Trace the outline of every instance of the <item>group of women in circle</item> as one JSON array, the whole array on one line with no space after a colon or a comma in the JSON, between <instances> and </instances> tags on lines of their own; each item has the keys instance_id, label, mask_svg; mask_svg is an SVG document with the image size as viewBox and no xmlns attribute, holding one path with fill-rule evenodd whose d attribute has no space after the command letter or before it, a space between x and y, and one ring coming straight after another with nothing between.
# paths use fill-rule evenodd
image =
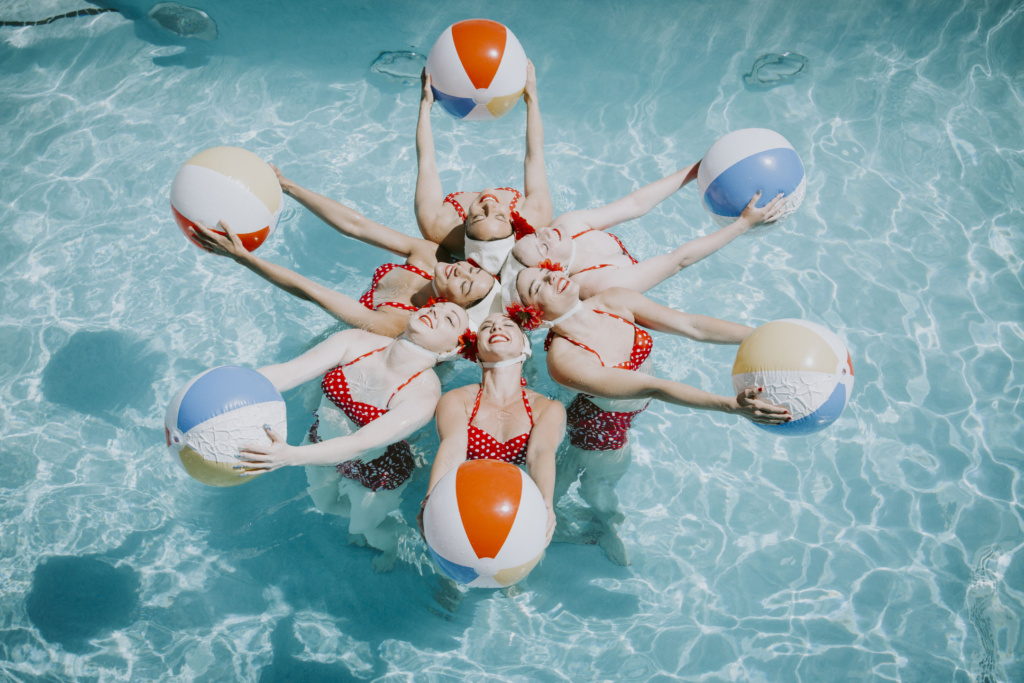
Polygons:
<instances>
[{"instance_id":1,"label":"group of women in circle","mask_svg":"<svg viewBox=\"0 0 1024 683\"><path fill-rule=\"evenodd\" d=\"M405 440L435 419L440 443L432 464L427 496L442 476L468 459L493 458L526 467L548 506L548 542L556 526L555 503L578 478L580 495L592 509L597 530L593 538L617 564L629 561L616 527L623 521L614 487L629 465L627 433L634 418L655 399L689 407L733 413L762 424L788 422L788 411L759 399L757 389L723 397L651 373L652 330L716 344L739 344L753 329L744 325L674 310L650 300L642 293L756 226L777 219L785 207L781 196L756 209L757 194L734 224L639 262L608 228L643 215L697 176L698 162L607 205L554 216L544 165L543 132L534 67L529 63L524 98L527 110L523 191L507 187L444 194L435 160L430 116L434 98L428 76L424 74L416 136L418 168L414 210L422 237L413 237L380 224L345 205L294 183L275 168L282 190L342 234L385 250L405 260L377 267L367 291L357 301L247 251L228 225L196 228L195 240L211 252L231 258L287 292L316 304L352 328L338 332L293 360L259 369L281 392L320 377L323 396L303 445L291 446L269 428L270 446L248 446L241 452L240 477L291 466L306 466L311 496L322 511L350 516L349 532L380 551L373 564L382 571L394 565L402 522L394 516L416 463ZM544 328L547 370L554 381L579 393L567 407L528 388L521 369L533 352L529 332ZM462 355L481 366L481 382L443 392L433 367Z\"/></svg>"}]
</instances>

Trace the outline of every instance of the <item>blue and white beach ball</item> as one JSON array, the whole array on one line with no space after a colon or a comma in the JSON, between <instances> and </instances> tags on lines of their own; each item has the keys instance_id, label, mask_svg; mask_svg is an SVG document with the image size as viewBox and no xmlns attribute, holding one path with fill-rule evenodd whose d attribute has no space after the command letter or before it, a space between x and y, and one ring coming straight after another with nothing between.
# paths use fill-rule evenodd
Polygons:
<instances>
[{"instance_id":1,"label":"blue and white beach ball","mask_svg":"<svg viewBox=\"0 0 1024 683\"><path fill-rule=\"evenodd\" d=\"M818 324L798 319L783 319L761 325L742 342L738 350L732 373L733 387L737 393L748 388L763 387L762 399L789 409L793 417L791 422L773 426L755 425L767 430L784 434L803 435L824 429L838 419L852 394L854 379L851 357L844 343L835 333Z\"/></svg>"},{"instance_id":2,"label":"blue and white beach ball","mask_svg":"<svg viewBox=\"0 0 1024 683\"><path fill-rule=\"evenodd\" d=\"M501 117L515 106L525 89L527 60L524 50L515 35L501 23L485 19L472 19L458 22L446 28L429 52L426 63L426 72L430 75L435 99L443 109L456 118L470 120L489 120Z\"/></svg>"},{"instance_id":3,"label":"blue and white beach ball","mask_svg":"<svg viewBox=\"0 0 1024 683\"><path fill-rule=\"evenodd\" d=\"M521 581L543 557L546 539L547 512L542 495L533 480L515 465L495 460L481 459L466 462L444 476L432 490L423 514L424 536L429 550L438 567L454 581L473 587L505 587Z\"/></svg>"},{"instance_id":4,"label":"blue and white beach ball","mask_svg":"<svg viewBox=\"0 0 1024 683\"><path fill-rule=\"evenodd\" d=\"M740 215L755 193L760 190L762 194L756 206L762 207L781 192L785 195L786 209L774 226L784 220L801 205L806 191L806 178L802 162L789 141L778 133L768 129L748 128L727 134L714 143L700 162L697 179L699 193L705 207L719 225L724 226L734 222Z\"/></svg>"},{"instance_id":5,"label":"blue and white beach ball","mask_svg":"<svg viewBox=\"0 0 1024 683\"><path fill-rule=\"evenodd\" d=\"M282 396L266 377L253 369L236 366L220 366L204 372L191 379L172 399L165 414L165 437L171 453L177 456L187 473L200 482L214 486L233 486L252 480L255 476L239 477L233 466L237 464L239 448L247 444L270 444L262 425L267 424L285 439L287 430L286 409Z\"/></svg>"}]
</instances>

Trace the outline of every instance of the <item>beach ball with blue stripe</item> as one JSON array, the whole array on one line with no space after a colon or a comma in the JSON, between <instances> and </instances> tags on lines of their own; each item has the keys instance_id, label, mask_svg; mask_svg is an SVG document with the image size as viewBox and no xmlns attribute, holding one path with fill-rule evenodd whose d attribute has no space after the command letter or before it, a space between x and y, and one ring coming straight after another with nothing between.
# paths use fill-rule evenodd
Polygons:
<instances>
[{"instance_id":1,"label":"beach ball with blue stripe","mask_svg":"<svg viewBox=\"0 0 1024 683\"><path fill-rule=\"evenodd\" d=\"M239 448L247 444L270 444L262 425L268 425L283 438L287 437L286 407L281 395L268 378L253 369L237 366L221 366L206 371L193 378L179 390L170 403L165 414L165 433L167 445L190 476L203 483L214 486L232 486L252 480L253 476L241 477L232 468L237 464Z\"/></svg>"},{"instance_id":2,"label":"beach ball with blue stripe","mask_svg":"<svg viewBox=\"0 0 1024 683\"><path fill-rule=\"evenodd\" d=\"M456 118L468 120L492 120L502 116L513 108L524 92L526 81L527 57L517 37L504 24L486 19L471 19L458 22L448 27L435 42L428 55L425 68L431 79L434 98L445 111Z\"/></svg>"},{"instance_id":3,"label":"beach ball with blue stripe","mask_svg":"<svg viewBox=\"0 0 1024 683\"><path fill-rule=\"evenodd\" d=\"M854 374L850 354L845 344L834 332L816 323L797 319L783 319L761 325L742 342L738 350L732 373L733 386L736 394L748 388L763 387L762 400L789 408L793 418L790 422L774 426L756 425L767 430L786 435L805 435L822 430L837 420L848 402L854 385Z\"/></svg>"},{"instance_id":4,"label":"beach ball with blue stripe","mask_svg":"<svg viewBox=\"0 0 1024 683\"><path fill-rule=\"evenodd\" d=\"M774 131L761 128L750 128L731 132L714 143L700 162L697 179L698 190L704 206L719 225L726 226L737 219L756 192L760 190L762 194L756 205L761 208L781 192L785 195L786 208L780 218L770 225L777 225L798 209L804 198L806 190L806 178L803 165L796 151L786 138Z\"/></svg>"}]
</instances>

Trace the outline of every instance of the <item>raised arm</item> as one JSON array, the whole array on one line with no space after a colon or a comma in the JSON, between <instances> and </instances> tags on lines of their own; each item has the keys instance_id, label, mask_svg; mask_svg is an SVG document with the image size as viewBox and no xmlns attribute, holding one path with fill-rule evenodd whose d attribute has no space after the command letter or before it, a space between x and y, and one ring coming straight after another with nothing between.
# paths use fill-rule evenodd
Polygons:
<instances>
[{"instance_id":1,"label":"raised arm","mask_svg":"<svg viewBox=\"0 0 1024 683\"><path fill-rule=\"evenodd\" d=\"M403 388L401 401L377 419L360 428L350 435L328 439L319 443L300 446L290 446L274 432L266 430L272 442L269 446L249 445L240 450L240 470L249 475L272 471L284 466L322 466L333 465L372 453L410 436L430 422L433 416L435 406L440 396L440 383L433 373L425 373Z\"/></svg>"},{"instance_id":2,"label":"raised arm","mask_svg":"<svg viewBox=\"0 0 1024 683\"><path fill-rule=\"evenodd\" d=\"M305 188L284 177L278 168L272 165L277 175L282 190L341 234L363 242L386 250L403 257L409 258L415 253L432 253L435 247L424 240L406 235L393 229L373 221L350 207Z\"/></svg>"},{"instance_id":3,"label":"raised arm","mask_svg":"<svg viewBox=\"0 0 1024 683\"><path fill-rule=\"evenodd\" d=\"M771 404L757 398L761 391L749 389L734 397L716 395L679 382L654 377L645 373L618 368L607 368L584 357L583 353L563 340L557 340L552 345L546 361L551 378L566 387L585 393L606 398L651 398L682 406L739 415L757 423L766 424L780 424L791 419L785 408Z\"/></svg>"},{"instance_id":4,"label":"raised arm","mask_svg":"<svg viewBox=\"0 0 1024 683\"><path fill-rule=\"evenodd\" d=\"M449 252L461 254L464 249L464 234L454 210L444 204L442 186L435 156L435 150L430 119L432 106L434 101L430 77L424 70L421 75L421 97L416 132L416 146L418 163L414 205L417 222L421 234L425 239L445 247Z\"/></svg>"},{"instance_id":5,"label":"raised arm","mask_svg":"<svg viewBox=\"0 0 1024 683\"><path fill-rule=\"evenodd\" d=\"M611 309L630 312L638 324L649 329L689 338L699 342L724 344L739 344L753 331L751 327L703 315L686 313L655 303L645 296L629 289L616 288L607 290L598 295L599 302Z\"/></svg>"},{"instance_id":6,"label":"raised arm","mask_svg":"<svg viewBox=\"0 0 1024 683\"><path fill-rule=\"evenodd\" d=\"M551 225L570 229L574 234L589 229L604 230L624 222L643 216L659 204L696 177L700 161L641 188L626 196L604 206L570 212L560 215Z\"/></svg>"},{"instance_id":7,"label":"raised arm","mask_svg":"<svg viewBox=\"0 0 1024 683\"><path fill-rule=\"evenodd\" d=\"M528 60L526 85L524 93L524 100L527 106L526 141L526 151L524 161L524 199L519 211L534 227L546 226L552 221L553 209L546 173L544 158L544 137L542 121L537 94L537 83L535 69L532 62Z\"/></svg>"},{"instance_id":8,"label":"raised arm","mask_svg":"<svg viewBox=\"0 0 1024 683\"><path fill-rule=\"evenodd\" d=\"M469 418L466 408L467 387L462 387L446 393L437 404L436 422L440 443L433 463L425 497L430 495L435 485L449 472L465 462L468 445L468 426Z\"/></svg>"},{"instance_id":9,"label":"raised arm","mask_svg":"<svg viewBox=\"0 0 1024 683\"><path fill-rule=\"evenodd\" d=\"M554 502L553 498L556 473L555 456L558 447L564 438L566 423L566 411L560 402L540 397L539 403L543 404L543 409L535 412L535 419L527 449L526 462L529 473L541 492L548 514L547 541L550 542L555 526Z\"/></svg>"},{"instance_id":10,"label":"raised arm","mask_svg":"<svg viewBox=\"0 0 1024 683\"><path fill-rule=\"evenodd\" d=\"M220 226L224 231L224 235L198 224L195 233L198 242L212 253L230 258L281 289L301 299L315 304L337 319L350 325L386 336L396 336L404 329L406 319L389 307L376 311L370 310L352 298L317 283L285 267L270 262L246 250L237 236L228 225L221 222Z\"/></svg>"}]
</instances>

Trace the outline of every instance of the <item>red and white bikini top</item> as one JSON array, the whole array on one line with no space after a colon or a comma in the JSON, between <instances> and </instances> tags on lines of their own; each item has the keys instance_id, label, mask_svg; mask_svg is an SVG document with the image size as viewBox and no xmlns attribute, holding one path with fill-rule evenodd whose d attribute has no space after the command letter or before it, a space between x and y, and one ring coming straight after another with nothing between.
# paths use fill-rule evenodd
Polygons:
<instances>
[{"instance_id":1,"label":"red and white bikini top","mask_svg":"<svg viewBox=\"0 0 1024 683\"><path fill-rule=\"evenodd\" d=\"M596 312L618 319L634 328L634 341L629 359L612 367L635 371L640 369L649 356L653 348L653 342L651 336L646 331L620 316L595 309ZM596 351L585 344L563 335L557 335L562 337L571 343L594 354L598 359L602 366L606 366L604 362ZM547 351L556 334L553 329L548 335L545 341L545 349Z\"/></svg>"},{"instance_id":2,"label":"red and white bikini top","mask_svg":"<svg viewBox=\"0 0 1024 683\"><path fill-rule=\"evenodd\" d=\"M486 459L499 460L516 465L525 465L528 445L534 422L531 409L525 389L526 380L521 378L523 403L530 422L530 430L504 442L497 441L493 436L472 424L478 411L483 389L482 385L476 399L475 404L470 418L468 430L467 460Z\"/></svg>"},{"instance_id":3,"label":"red and white bikini top","mask_svg":"<svg viewBox=\"0 0 1024 683\"><path fill-rule=\"evenodd\" d=\"M618 237L612 233L608 232L604 232L604 234L613 239L618 245L622 251L623 255L627 256L634 265L639 262L631 255ZM575 274L577 274L589 271L613 266L614 264L604 263L606 264L599 264L582 269ZM594 232L594 229L588 229L573 236L572 239L575 239L590 232Z\"/></svg>"},{"instance_id":4,"label":"red and white bikini top","mask_svg":"<svg viewBox=\"0 0 1024 683\"><path fill-rule=\"evenodd\" d=\"M390 402L398 392L425 371L418 372L403 383L394 391L383 408L366 403L357 402L352 397L343 369L370 355L383 351L386 347L382 347L366 353L347 363L336 367L325 374L321 384L322 391L331 401L355 423L361 427L377 419L389 411Z\"/></svg>"},{"instance_id":5,"label":"red and white bikini top","mask_svg":"<svg viewBox=\"0 0 1024 683\"><path fill-rule=\"evenodd\" d=\"M376 287L382 278L392 270L398 268L412 272L429 281L433 280L433 275L415 266L408 264L386 263L377 268L374 273L371 284L370 289L360 297L359 302L367 308L374 311L383 306L398 308L403 310L414 311L419 310L418 308L409 304L398 302L383 302L376 304L374 302L374 294Z\"/></svg>"}]
</instances>

